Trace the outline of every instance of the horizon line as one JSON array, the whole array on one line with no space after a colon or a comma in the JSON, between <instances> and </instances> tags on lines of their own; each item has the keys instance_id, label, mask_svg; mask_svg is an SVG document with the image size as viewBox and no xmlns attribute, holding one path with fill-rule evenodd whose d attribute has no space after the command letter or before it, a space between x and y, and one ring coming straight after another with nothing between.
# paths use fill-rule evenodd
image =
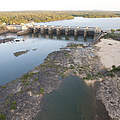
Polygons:
<instances>
[{"instance_id":1,"label":"horizon line","mask_svg":"<svg viewBox=\"0 0 120 120\"><path fill-rule=\"evenodd\" d=\"M76 11L80 12L85 11L90 11L103 12L120 12L120 10L10 10L12 11L6 10L0 10L0 12L24 12L28 11L26 12L35 11L54 11L52 12L57 11Z\"/></svg>"}]
</instances>

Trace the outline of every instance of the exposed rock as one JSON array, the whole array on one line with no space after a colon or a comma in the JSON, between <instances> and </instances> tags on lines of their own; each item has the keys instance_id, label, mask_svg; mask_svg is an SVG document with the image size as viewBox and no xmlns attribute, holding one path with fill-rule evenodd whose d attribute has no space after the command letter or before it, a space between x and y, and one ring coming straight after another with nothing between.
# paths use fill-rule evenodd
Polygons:
<instances>
[{"instance_id":1,"label":"exposed rock","mask_svg":"<svg viewBox=\"0 0 120 120\"><path fill-rule=\"evenodd\" d=\"M97 93L97 98L98 100L102 100L102 101L105 106L106 110L107 110L110 117L114 120L120 120L120 75L119 77L120 72L112 72L111 74L111 72L109 73L113 76L109 76L107 75L103 77L103 81L100 84L100 85L99 89Z\"/></svg>"},{"instance_id":2,"label":"exposed rock","mask_svg":"<svg viewBox=\"0 0 120 120\"><path fill-rule=\"evenodd\" d=\"M43 95L44 94L49 93L58 88L61 83L63 78L70 74L76 75L84 79L90 80L96 78L96 73L100 72L103 68L102 64L99 61L99 59L95 53L96 53L96 48L92 47L81 47L78 45L74 45L77 46L73 48L73 46L66 47L66 50L55 51L55 52L49 54L47 58L45 59L44 63L38 66L32 71L31 71L24 75L20 78L7 84L3 87L2 85L0 88L0 113L5 114L7 120L21 120L23 119L28 120L32 120L41 109L41 103L40 105Z\"/></svg>"}]
</instances>

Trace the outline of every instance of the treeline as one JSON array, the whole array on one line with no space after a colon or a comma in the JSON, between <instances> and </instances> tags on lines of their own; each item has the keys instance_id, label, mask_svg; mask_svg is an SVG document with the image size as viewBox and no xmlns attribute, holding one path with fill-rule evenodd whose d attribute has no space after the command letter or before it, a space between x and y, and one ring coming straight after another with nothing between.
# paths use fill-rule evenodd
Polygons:
<instances>
[{"instance_id":1,"label":"treeline","mask_svg":"<svg viewBox=\"0 0 120 120\"><path fill-rule=\"evenodd\" d=\"M28 23L32 21L37 22L46 22L59 20L70 19L74 19L72 18L77 17L80 16L78 17L93 18L101 18L116 17L120 17L120 12L115 12L109 11L111 12L107 11L108 12L104 11L23 11L25 12L21 11L23 12L0 12L0 24L4 23L9 24L15 24Z\"/></svg>"},{"instance_id":2,"label":"treeline","mask_svg":"<svg viewBox=\"0 0 120 120\"><path fill-rule=\"evenodd\" d=\"M60 20L69 19L73 19L74 17L72 15L66 14L62 12L46 11L27 11L23 12L0 12L0 24L4 23L9 24L15 24L28 23L32 21L37 22L46 22Z\"/></svg>"},{"instance_id":3,"label":"treeline","mask_svg":"<svg viewBox=\"0 0 120 120\"><path fill-rule=\"evenodd\" d=\"M70 11L72 12L68 12L68 14L76 17L80 16L78 17L92 18L109 18L116 17L120 17L120 12L118 11L119 12L109 11Z\"/></svg>"}]
</instances>

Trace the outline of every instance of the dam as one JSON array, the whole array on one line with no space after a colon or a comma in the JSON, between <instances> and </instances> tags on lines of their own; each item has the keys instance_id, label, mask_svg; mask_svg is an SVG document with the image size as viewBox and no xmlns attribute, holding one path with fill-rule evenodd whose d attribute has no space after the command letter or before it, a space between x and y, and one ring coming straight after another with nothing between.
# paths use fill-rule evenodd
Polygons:
<instances>
[{"instance_id":1,"label":"dam","mask_svg":"<svg viewBox=\"0 0 120 120\"><path fill-rule=\"evenodd\" d=\"M19 31L15 30L18 28L16 27L14 27L14 31L17 31L17 35L23 35L31 33L33 34L40 33L42 35L50 35L63 36L61 35L70 36L83 36L84 38L84 39L88 36L94 36L99 34L103 31L100 28L96 27L82 27L76 26L78 27L73 26L75 27L67 26L61 26L45 25L35 25L29 26L30 25L26 26L22 26L21 29L17 30ZM13 29L12 25L10 26L9 27L9 31L13 31ZM25 29L22 29L23 28Z\"/></svg>"},{"instance_id":2,"label":"dam","mask_svg":"<svg viewBox=\"0 0 120 120\"><path fill-rule=\"evenodd\" d=\"M32 27L31 28L30 26L29 31L33 33L38 33L52 35L58 35L56 36L64 35L69 36L69 35L73 36L77 36L81 35L84 36L85 39L87 36L95 36L93 35L101 33L101 29L96 27L97 28L93 27L77 27L63 26L52 26L48 25L50 26L44 25L37 25Z\"/></svg>"}]
</instances>

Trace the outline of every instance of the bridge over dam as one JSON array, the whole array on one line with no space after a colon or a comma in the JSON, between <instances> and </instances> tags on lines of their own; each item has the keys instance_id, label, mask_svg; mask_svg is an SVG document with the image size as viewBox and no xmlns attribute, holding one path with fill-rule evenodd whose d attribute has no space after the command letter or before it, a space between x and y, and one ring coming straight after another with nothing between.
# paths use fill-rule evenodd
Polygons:
<instances>
[{"instance_id":1,"label":"bridge over dam","mask_svg":"<svg viewBox=\"0 0 120 120\"><path fill-rule=\"evenodd\" d=\"M97 27L79 27L63 26L59 26L43 25L33 25L35 26L31 26L26 29L28 30L25 30L17 32L17 35L23 35L25 34L32 33L34 34L39 33L43 35L48 34L46 35L50 35L63 36L61 35L70 36L83 36L85 40L87 36L91 36L95 37L94 36L99 34L103 31L99 28Z\"/></svg>"}]
</instances>

